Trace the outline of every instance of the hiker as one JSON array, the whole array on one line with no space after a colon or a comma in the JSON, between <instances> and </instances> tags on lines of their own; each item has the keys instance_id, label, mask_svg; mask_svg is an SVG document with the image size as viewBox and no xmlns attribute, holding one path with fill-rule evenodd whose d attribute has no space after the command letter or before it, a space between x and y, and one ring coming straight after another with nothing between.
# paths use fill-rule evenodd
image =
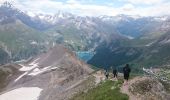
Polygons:
<instances>
[{"instance_id":1,"label":"hiker","mask_svg":"<svg viewBox=\"0 0 170 100\"><path fill-rule=\"evenodd\" d=\"M124 68L123 67L124 80L124 85L128 84L129 75L131 71L130 66L129 68L129 64L126 64Z\"/></svg>"},{"instance_id":2,"label":"hiker","mask_svg":"<svg viewBox=\"0 0 170 100\"><path fill-rule=\"evenodd\" d=\"M117 73L118 73L116 68L112 67L113 69L113 78L117 78Z\"/></svg>"},{"instance_id":3,"label":"hiker","mask_svg":"<svg viewBox=\"0 0 170 100\"><path fill-rule=\"evenodd\" d=\"M109 73L106 69L105 72L106 79L110 78L109 77Z\"/></svg>"}]
</instances>

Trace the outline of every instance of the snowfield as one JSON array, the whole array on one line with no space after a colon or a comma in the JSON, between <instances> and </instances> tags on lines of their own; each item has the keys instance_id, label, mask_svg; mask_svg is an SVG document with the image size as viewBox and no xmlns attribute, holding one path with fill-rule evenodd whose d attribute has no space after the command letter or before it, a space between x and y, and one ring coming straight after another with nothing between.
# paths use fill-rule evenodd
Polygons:
<instances>
[{"instance_id":1,"label":"snowfield","mask_svg":"<svg viewBox=\"0 0 170 100\"><path fill-rule=\"evenodd\" d=\"M20 87L22 88L15 89L0 95L0 100L38 100L39 97L42 90L41 88L35 87Z\"/></svg>"},{"instance_id":2,"label":"snowfield","mask_svg":"<svg viewBox=\"0 0 170 100\"><path fill-rule=\"evenodd\" d=\"M38 66L39 68L38 63L33 63L29 64L29 66L25 66L21 64L19 65L23 67L18 70L20 71L24 71L24 73L19 76L19 77L14 80L14 82L16 82L22 78L27 75L34 76L41 74L45 72L57 69L59 67L54 67L50 66L42 68L43 69L38 68ZM31 65L33 66L30 66Z\"/></svg>"},{"instance_id":3,"label":"snowfield","mask_svg":"<svg viewBox=\"0 0 170 100\"><path fill-rule=\"evenodd\" d=\"M148 47L152 45L154 43L156 43L154 42L156 41L152 42L145 45L145 46L149 46Z\"/></svg>"},{"instance_id":4,"label":"snowfield","mask_svg":"<svg viewBox=\"0 0 170 100\"><path fill-rule=\"evenodd\" d=\"M35 69L30 73L27 75L35 76L44 72L48 70L51 66L47 66L49 67L46 67L42 69L37 68Z\"/></svg>"},{"instance_id":5,"label":"snowfield","mask_svg":"<svg viewBox=\"0 0 170 100\"><path fill-rule=\"evenodd\" d=\"M170 43L170 39L166 39L160 42L161 44L165 44Z\"/></svg>"},{"instance_id":6,"label":"snowfield","mask_svg":"<svg viewBox=\"0 0 170 100\"><path fill-rule=\"evenodd\" d=\"M38 66L38 63L35 64L31 66L25 66L21 64L18 64L23 67L18 70L23 71L29 71L33 69Z\"/></svg>"},{"instance_id":7,"label":"snowfield","mask_svg":"<svg viewBox=\"0 0 170 100\"><path fill-rule=\"evenodd\" d=\"M41 58L37 58L37 59L33 61L33 62L28 65L30 66L25 66L21 64L18 64L23 67L18 70L23 71L29 71L35 68L36 67L38 67L38 63L36 62Z\"/></svg>"}]
</instances>

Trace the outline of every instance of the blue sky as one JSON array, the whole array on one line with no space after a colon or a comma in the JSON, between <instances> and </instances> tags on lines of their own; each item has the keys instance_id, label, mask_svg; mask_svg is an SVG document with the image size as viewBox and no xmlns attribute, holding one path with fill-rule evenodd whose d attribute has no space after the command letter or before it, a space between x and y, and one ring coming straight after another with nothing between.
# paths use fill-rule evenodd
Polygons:
<instances>
[{"instance_id":1,"label":"blue sky","mask_svg":"<svg viewBox=\"0 0 170 100\"><path fill-rule=\"evenodd\" d=\"M6 0L14 3L13 4L13 5L18 8L24 11L31 13L42 13L53 14L57 13L58 10L60 10L82 16L95 16L106 15L113 16L121 14L133 15L148 16L157 16L170 15L170 0ZM0 0L0 4L1 3L5 0Z\"/></svg>"}]
</instances>

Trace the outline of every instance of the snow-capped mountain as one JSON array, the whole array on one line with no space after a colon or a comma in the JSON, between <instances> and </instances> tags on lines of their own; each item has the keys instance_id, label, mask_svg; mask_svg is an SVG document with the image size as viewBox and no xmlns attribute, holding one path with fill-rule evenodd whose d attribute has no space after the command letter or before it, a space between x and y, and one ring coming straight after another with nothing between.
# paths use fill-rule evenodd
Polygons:
<instances>
[{"instance_id":1,"label":"snow-capped mountain","mask_svg":"<svg viewBox=\"0 0 170 100\"><path fill-rule=\"evenodd\" d=\"M45 22L47 21L41 21L40 19L36 19L31 16L30 16L26 13L14 7L11 3L7 2L4 2L0 7L0 17L1 15L0 20L1 24L5 24L9 23L13 21L13 22L17 20L19 20L23 22L25 24L31 27L38 29L45 29L51 26L50 23Z\"/></svg>"},{"instance_id":2,"label":"snow-capped mountain","mask_svg":"<svg viewBox=\"0 0 170 100\"><path fill-rule=\"evenodd\" d=\"M44 50L39 48L50 48L53 44L57 43L61 43L65 45L72 50L78 51L81 50L87 50L94 49L104 43L111 44L116 41L123 42L119 40L125 40L127 43L134 44L136 43L131 43L131 41L136 41L137 38L141 41L148 41L147 43L141 44L145 46L155 41L167 32L170 28L169 20L169 16L156 17L152 17L132 16L128 15L106 16L93 17L85 16L79 16L71 14L66 12L60 11L54 15L46 14L35 14L31 12L24 12L15 8L11 3L6 2L0 6L0 29L2 39L1 40L1 45L5 44L6 47L10 48L12 43L6 41L8 40L14 40L13 43L20 43L23 47L18 47L16 51L13 46L9 50L13 56L16 54L19 55L23 55L29 57L28 55L37 54L33 52L34 51L40 50ZM35 43L38 48L30 52L27 55L28 44L35 49ZM5 40L2 36L4 36L4 30L7 36L6 35ZM11 39L11 32L15 36ZM31 37L36 37L35 39L31 39ZM23 41L28 39L29 43L25 41ZM19 58L16 55L14 58Z\"/></svg>"},{"instance_id":3,"label":"snow-capped mountain","mask_svg":"<svg viewBox=\"0 0 170 100\"><path fill-rule=\"evenodd\" d=\"M53 14L49 15L51 14L34 14L30 12L25 12L33 18L38 19L39 19L46 22L50 23L54 25L55 24L61 20L70 19L70 18L74 18L75 16L70 13L63 12L61 11L56 12L58 13L51 15Z\"/></svg>"},{"instance_id":4,"label":"snow-capped mountain","mask_svg":"<svg viewBox=\"0 0 170 100\"><path fill-rule=\"evenodd\" d=\"M19 100L68 100L77 93L84 93L92 87L96 87L96 83L100 83L102 77L98 76L95 84L95 79L98 74L97 72L95 77L91 75L93 71L88 64L90 64L96 67L100 67L104 68L113 66L118 67L128 63L132 66L132 70L138 72L141 66L148 66L159 67L163 65L170 65L170 16L151 17L135 16L127 15L107 16L103 15L98 17L80 16L69 13L63 11L59 11L55 14L34 13L27 11L22 11L22 9L18 9L9 2L6 2L0 6L0 100L12 100L10 99ZM80 53L78 51L86 53L92 53L92 58L86 63L77 58L76 53Z\"/></svg>"},{"instance_id":5,"label":"snow-capped mountain","mask_svg":"<svg viewBox=\"0 0 170 100\"><path fill-rule=\"evenodd\" d=\"M115 31L128 36L134 37L138 37L149 31L150 31L150 27L157 27L168 19L168 16L156 17L150 17L134 16L126 15L108 16L90 17L85 17L74 15L73 14L61 11L59 11L55 14L54 15L44 14L36 14L29 12L22 12L22 11L17 9L8 2L5 2L2 6L1 4L1 16L2 16L0 20L2 22L8 17L10 17L11 19L12 20L17 19L21 20L25 24L37 29L42 30L48 29L60 24L64 26L66 26L72 24L76 25L79 29L87 27L85 28L88 28L94 26L98 28L100 25L98 24L106 24L115 29ZM6 13L3 16L2 14ZM10 21L9 18L8 18L8 21ZM132 30L127 30L130 29Z\"/></svg>"},{"instance_id":6,"label":"snow-capped mountain","mask_svg":"<svg viewBox=\"0 0 170 100\"><path fill-rule=\"evenodd\" d=\"M133 15L134 16L130 15L126 15L120 14L122 15L112 16L107 16L103 15L105 16L100 16L98 17L104 21L109 21L107 22L112 21L110 22L114 21L113 22L128 21L133 20L137 20L141 18L142 18L142 16L136 15L137 16Z\"/></svg>"}]
</instances>

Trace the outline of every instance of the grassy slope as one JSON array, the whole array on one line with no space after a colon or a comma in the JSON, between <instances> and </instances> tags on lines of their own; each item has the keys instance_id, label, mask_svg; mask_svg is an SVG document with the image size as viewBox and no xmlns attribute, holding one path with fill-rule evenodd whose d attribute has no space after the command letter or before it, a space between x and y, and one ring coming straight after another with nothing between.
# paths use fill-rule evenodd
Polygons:
<instances>
[{"instance_id":1,"label":"grassy slope","mask_svg":"<svg viewBox=\"0 0 170 100\"><path fill-rule=\"evenodd\" d=\"M120 93L120 86L121 86L123 81L120 81L120 80L116 82L115 82L108 80L108 81L100 83L98 86L87 91L87 93L82 92L73 97L73 99L71 100L128 100L128 96L125 94Z\"/></svg>"},{"instance_id":2,"label":"grassy slope","mask_svg":"<svg viewBox=\"0 0 170 100\"><path fill-rule=\"evenodd\" d=\"M31 56L32 55L36 54L41 50L39 49L45 45L42 45L42 42L43 44L46 38L45 34L32 28L22 23L22 22L18 20L15 22L2 25L0 25L0 45L7 47L8 51L11 52L12 56L14 60L19 60L21 58L27 58ZM40 44L38 45L32 45L31 42L33 41L35 41Z\"/></svg>"},{"instance_id":3,"label":"grassy slope","mask_svg":"<svg viewBox=\"0 0 170 100\"><path fill-rule=\"evenodd\" d=\"M87 42L83 36L80 35L83 34L83 31L78 30L76 27L77 26L71 25L67 25L69 26L57 26L46 31L45 33L51 34L56 33L57 35L57 33L61 35L66 42L67 39L68 43L65 44L67 44L71 46L73 47L71 48L78 50L76 49L81 49L88 44L87 43Z\"/></svg>"},{"instance_id":4,"label":"grassy slope","mask_svg":"<svg viewBox=\"0 0 170 100\"><path fill-rule=\"evenodd\" d=\"M43 38L43 34L42 36L41 32L35 30L25 25L21 22L19 21L14 22L16 23L5 24L7 25L1 25L0 32L0 41L4 42L7 46L13 49L21 47L21 45L29 45L30 41L29 43L29 40L34 40L38 42L42 42Z\"/></svg>"}]
</instances>

